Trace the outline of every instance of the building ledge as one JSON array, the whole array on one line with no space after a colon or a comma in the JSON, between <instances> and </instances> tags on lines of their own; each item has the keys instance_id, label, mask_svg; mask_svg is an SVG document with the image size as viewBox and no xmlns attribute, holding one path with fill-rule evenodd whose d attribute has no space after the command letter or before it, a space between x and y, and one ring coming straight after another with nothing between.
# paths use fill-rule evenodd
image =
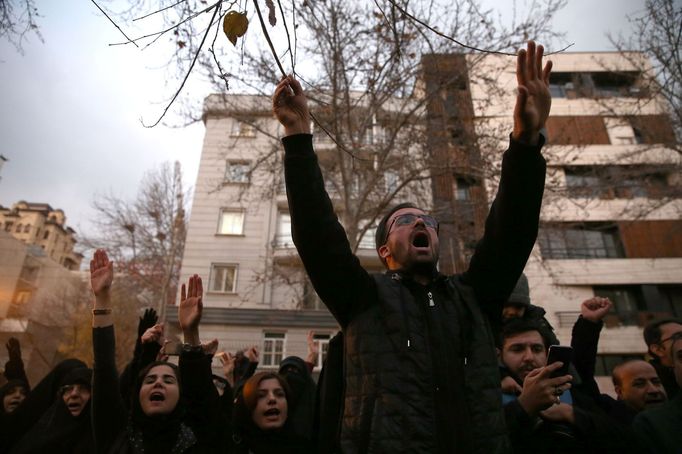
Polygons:
<instances>
[{"instance_id":1,"label":"building ledge","mask_svg":"<svg viewBox=\"0 0 682 454\"><path fill-rule=\"evenodd\" d=\"M562 260L545 260L544 264L556 285L622 285L646 283L651 284L682 284L682 258L642 258L640 259L584 259Z\"/></svg>"},{"instance_id":2,"label":"building ledge","mask_svg":"<svg viewBox=\"0 0 682 454\"><path fill-rule=\"evenodd\" d=\"M320 328L338 329L338 324L331 314L326 310L287 310L265 309L203 307L202 324L214 324L244 326L305 328ZM166 321L177 324L177 311L168 308Z\"/></svg>"}]
</instances>

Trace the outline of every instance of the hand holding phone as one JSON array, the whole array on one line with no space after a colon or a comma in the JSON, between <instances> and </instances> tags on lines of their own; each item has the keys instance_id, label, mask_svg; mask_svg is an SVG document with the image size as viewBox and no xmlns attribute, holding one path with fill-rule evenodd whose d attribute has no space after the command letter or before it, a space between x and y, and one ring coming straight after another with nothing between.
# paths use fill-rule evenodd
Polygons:
<instances>
[{"instance_id":1,"label":"hand holding phone","mask_svg":"<svg viewBox=\"0 0 682 454\"><path fill-rule=\"evenodd\" d=\"M563 376L569 374L569 366L573 359L573 348L569 346L551 345L549 349L547 360L547 365L554 363L559 361L563 363L562 367L553 372L550 376L553 378Z\"/></svg>"}]
</instances>

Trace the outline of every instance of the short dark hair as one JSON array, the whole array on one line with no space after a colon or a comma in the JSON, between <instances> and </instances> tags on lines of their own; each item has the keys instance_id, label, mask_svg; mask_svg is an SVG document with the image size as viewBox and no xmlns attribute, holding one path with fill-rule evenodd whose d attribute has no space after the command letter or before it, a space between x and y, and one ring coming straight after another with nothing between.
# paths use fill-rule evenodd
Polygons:
<instances>
[{"instance_id":1,"label":"short dark hair","mask_svg":"<svg viewBox=\"0 0 682 454\"><path fill-rule=\"evenodd\" d=\"M662 334L661 326L669 323L673 323L682 325L682 319L676 318L665 318L663 319L655 320L649 323L644 329L643 334L644 340L651 353L650 346L652 345L660 343Z\"/></svg>"},{"instance_id":2,"label":"short dark hair","mask_svg":"<svg viewBox=\"0 0 682 454\"><path fill-rule=\"evenodd\" d=\"M532 319L514 318L504 323L502 329L500 337L500 349L502 349L506 340L510 337L526 332L533 331L537 331L542 338L545 349L548 349L553 344L552 337L544 326L537 321Z\"/></svg>"},{"instance_id":3,"label":"short dark hair","mask_svg":"<svg viewBox=\"0 0 682 454\"><path fill-rule=\"evenodd\" d=\"M408 208L421 209L415 205L411 203L400 203L400 204L393 206L383 217L380 221L377 227L375 235L375 245L377 252L381 246L382 246L386 243L387 235L387 223L392 214L401 209Z\"/></svg>"}]
</instances>

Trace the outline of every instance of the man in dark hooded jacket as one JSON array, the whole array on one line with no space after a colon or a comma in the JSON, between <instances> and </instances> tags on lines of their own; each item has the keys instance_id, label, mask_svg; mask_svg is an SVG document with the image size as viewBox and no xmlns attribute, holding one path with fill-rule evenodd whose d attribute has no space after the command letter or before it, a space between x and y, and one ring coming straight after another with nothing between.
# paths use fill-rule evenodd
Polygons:
<instances>
[{"instance_id":1,"label":"man in dark hooded jacket","mask_svg":"<svg viewBox=\"0 0 682 454\"><path fill-rule=\"evenodd\" d=\"M294 242L316 291L344 330L345 401L341 432L341 450L345 452L502 452L510 449L502 410L492 325L500 326L502 306L520 276L536 238L546 165L539 151L545 141L541 134L551 103L548 86L551 63L542 68L543 49L531 42L519 53L517 71L519 87L510 146L504 156L498 193L487 220L485 233L466 273L450 277L438 274L438 222L416 206L404 203L395 207L377 225L376 250L390 272L382 275L369 275L355 257L324 188L324 181L312 147L307 100L299 83L291 77L284 78L277 87L272 101L275 114L284 127L285 175Z\"/></svg>"}]
</instances>

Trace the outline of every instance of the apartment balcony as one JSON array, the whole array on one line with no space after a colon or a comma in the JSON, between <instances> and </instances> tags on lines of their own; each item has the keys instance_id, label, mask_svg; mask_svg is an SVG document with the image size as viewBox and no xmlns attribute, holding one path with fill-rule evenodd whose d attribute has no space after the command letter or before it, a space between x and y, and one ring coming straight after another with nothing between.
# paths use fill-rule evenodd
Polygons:
<instances>
[{"instance_id":1,"label":"apartment balcony","mask_svg":"<svg viewBox=\"0 0 682 454\"><path fill-rule=\"evenodd\" d=\"M273 257L275 262L281 265L302 266L300 259L290 236L277 235L272 243L273 251ZM373 245L369 246L361 243L361 247L359 247L355 254L358 258L362 266L369 270L380 269L384 266L379 258Z\"/></svg>"},{"instance_id":2,"label":"apartment balcony","mask_svg":"<svg viewBox=\"0 0 682 454\"><path fill-rule=\"evenodd\" d=\"M682 164L682 157L676 150L669 148L662 144L624 144L616 145L608 144L564 145L553 145L551 143L543 147L543 155L546 159L549 166L558 166L569 165L573 166L588 165L611 165L615 163L619 165L648 164L667 164L678 165Z\"/></svg>"}]
</instances>

